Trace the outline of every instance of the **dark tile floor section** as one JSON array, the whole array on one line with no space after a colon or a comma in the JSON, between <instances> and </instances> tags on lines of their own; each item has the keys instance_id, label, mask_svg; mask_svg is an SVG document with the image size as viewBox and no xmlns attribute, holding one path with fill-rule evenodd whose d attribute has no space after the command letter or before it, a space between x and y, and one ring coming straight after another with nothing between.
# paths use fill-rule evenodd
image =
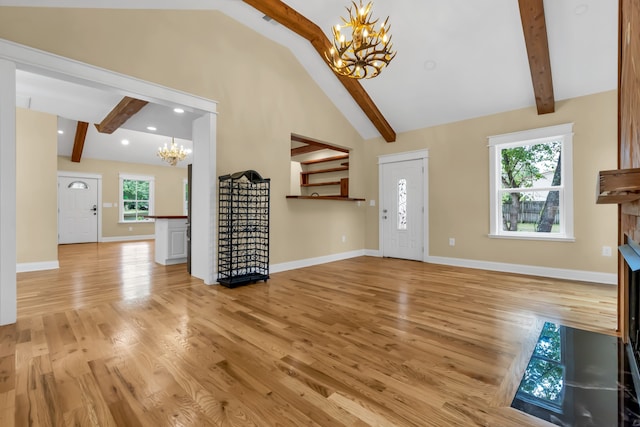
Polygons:
<instances>
[{"instance_id":1,"label":"dark tile floor section","mask_svg":"<svg viewBox=\"0 0 640 427\"><path fill-rule=\"evenodd\" d=\"M538 341L511 406L556 425L567 427L595 427L640 426L640 410L627 355L624 344L616 337L580 330L551 323L545 323Z\"/></svg>"}]
</instances>

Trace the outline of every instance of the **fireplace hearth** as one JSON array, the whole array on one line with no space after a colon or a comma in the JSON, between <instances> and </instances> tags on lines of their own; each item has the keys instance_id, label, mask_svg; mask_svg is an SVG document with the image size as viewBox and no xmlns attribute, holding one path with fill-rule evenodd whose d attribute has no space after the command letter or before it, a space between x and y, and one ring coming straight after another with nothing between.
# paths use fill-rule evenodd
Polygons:
<instances>
[{"instance_id":1,"label":"fireplace hearth","mask_svg":"<svg viewBox=\"0 0 640 427\"><path fill-rule=\"evenodd\" d=\"M640 373L639 369L640 363L640 245L632 240L628 239L626 244L619 248L625 262L624 287L627 291L626 300L627 333L628 335L625 340L626 344L626 348L630 361L630 366L636 390L640 390Z\"/></svg>"}]
</instances>

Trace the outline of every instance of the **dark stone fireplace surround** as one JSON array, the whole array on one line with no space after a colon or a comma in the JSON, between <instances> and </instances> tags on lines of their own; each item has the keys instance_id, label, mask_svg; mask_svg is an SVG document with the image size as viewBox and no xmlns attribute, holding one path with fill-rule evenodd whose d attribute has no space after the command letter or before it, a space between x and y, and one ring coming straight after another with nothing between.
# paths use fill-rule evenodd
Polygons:
<instances>
[{"instance_id":1,"label":"dark stone fireplace surround","mask_svg":"<svg viewBox=\"0 0 640 427\"><path fill-rule=\"evenodd\" d=\"M627 311L628 337L626 348L631 366L630 366L636 391L640 390L640 283L640 244L628 238L626 243L618 248L625 262L625 269L624 280L627 281L627 287L628 293L625 299L627 304Z\"/></svg>"}]
</instances>

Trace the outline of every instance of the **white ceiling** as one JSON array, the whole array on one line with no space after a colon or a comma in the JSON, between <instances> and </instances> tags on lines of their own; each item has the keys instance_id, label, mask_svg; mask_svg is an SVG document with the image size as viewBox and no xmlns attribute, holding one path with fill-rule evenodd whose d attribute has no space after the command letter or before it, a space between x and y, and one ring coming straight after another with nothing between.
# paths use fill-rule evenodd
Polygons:
<instances>
[{"instance_id":1,"label":"white ceiling","mask_svg":"<svg viewBox=\"0 0 640 427\"><path fill-rule=\"evenodd\" d=\"M399 52L388 68L377 78L363 81L362 84L391 126L397 133L535 105L535 102L519 13L517 0L375 0L373 15L382 18L389 16L394 48ZM617 48L618 2L613 0L544 0L554 89L556 101L617 88ZM0 5L29 6L158 9L216 9L289 48L313 78L365 139L380 135L309 43L282 26L264 20L261 13L239 0L67 0L0 0ZM18 76L20 96L29 98L33 109L38 109L41 104L58 105L60 116L98 124L122 97L107 93L87 95L47 81L37 83L37 75ZM284 0L288 5L317 24L329 35L331 27L345 15L349 0ZM140 131L161 112L171 115L171 109L147 106L126 125ZM167 130L164 134L190 139L188 120L184 120L182 130ZM84 153L88 158L94 144L88 135ZM27 84L22 77L33 83L30 90L20 90ZM111 142L103 146L115 147L120 143ZM165 123L165 119L158 116L157 123ZM55 100L64 94L65 102Z\"/></svg>"},{"instance_id":2,"label":"white ceiling","mask_svg":"<svg viewBox=\"0 0 640 427\"><path fill-rule=\"evenodd\" d=\"M192 151L191 132L191 122L202 113L186 110L178 115L173 108L156 104L148 104L112 134L99 133L93 124L98 123L121 101L122 95L114 92L56 79L18 69L16 77L17 106L58 116L58 155L70 156L74 145L77 122L81 120L90 124L86 136L82 157L167 166L156 154L158 148L170 143L173 136L178 145ZM184 168L190 161L191 154L179 165ZM156 131L148 131L147 126L155 127ZM129 144L123 145L122 140L127 140Z\"/></svg>"}]
</instances>

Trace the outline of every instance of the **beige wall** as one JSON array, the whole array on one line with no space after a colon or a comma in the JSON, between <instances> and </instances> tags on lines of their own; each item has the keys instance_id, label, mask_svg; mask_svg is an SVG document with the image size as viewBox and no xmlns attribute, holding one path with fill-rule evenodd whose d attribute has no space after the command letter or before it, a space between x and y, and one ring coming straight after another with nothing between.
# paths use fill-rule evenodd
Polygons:
<instances>
[{"instance_id":1,"label":"beige wall","mask_svg":"<svg viewBox=\"0 0 640 427\"><path fill-rule=\"evenodd\" d=\"M183 168L98 160L94 159L84 158L79 163L71 162L69 158L58 156L57 165L59 171L83 172L102 175L102 203L111 203L112 207L102 208L102 237L118 237L154 235L154 223L119 223L119 173L154 176L154 202L156 215L183 215L183 183L187 176L187 169Z\"/></svg>"},{"instance_id":2,"label":"beige wall","mask_svg":"<svg viewBox=\"0 0 640 427\"><path fill-rule=\"evenodd\" d=\"M376 163L378 155L423 149L429 149L429 255L435 256L611 273L616 273L617 210L615 205L595 205L595 192L598 170L616 169L617 111L617 92L612 91L555 103L556 113L538 116L534 107L419 130L399 135L397 142L390 144L380 140L365 142L368 173L366 197L378 199L378 171ZM489 159L487 141L488 136L560 124L574 122L574 177L575 243L494 239L489 239ZM366 248L378 249L378 208L367 207ZM610 246L614 251L614 257L601 257L601 246ZM449 236L457 239L454 248L448 245Z\"/></svg>"},{"instance_id":3,"label":"beige wall","mask_svg":"<svg viewBox=\"0 0 640 427\"><path fill-rule=\"evenodd\" d=\"M16 112L16 133L17 145L16 149L17 207L16 231L17 245L17 263L48 262L57 261L57 184L56 177L57 121L55 116L18 108Z\"/></svg>"},{"instance_id":4,"label":"beige wall","mask_svg":"<svg viewBox=\"0 0 640 427\"><path fill-rule=\"evenodd\" d=\"M364 209L351 202L292 200L284 198L290 188L290 134L294 133L354 149L350 164L350 195L359 196L364 193L364 160L361 154L363 140L310 77L289 50L259 35L252 30L216 11L165 11L25 8L0 7L0 37L214 100L219 101L217 128L217 175L255 168L262 176L271 178L271 263L278 263L364 248Z\"/></svg>"},{"instance_id":5,"label":"beige wall","mask_svg":"<svg viewBox=\"0 0 640 427\"><path fill-rule=\"evenodd\" d=\"M272 180L271 263L277 263L365 248L378 248L377 208L343 202L284 199L290 188L290 132L351 148L350 195L378 200L377 155L429 148L429 201L430 255L468 259L615 273L615 258L600 257L601 245L616 247L615 206L594 205L596 171L616 168L616 93L612 92L558 102L556 113L540 116L531 108L399 134L397 142L389 144L380 140L364 141L317 86L288 50L260 36L250 29L215 11L156 11L17 8L2 7L0 11L0 37L219 101L217 165L219 175L251 168ZM574 122L575 243L488 239L489 213L487 136L562 123ZM448 237L456 237L456 247L448 247Z\"/></svg>"}]
</instances>

